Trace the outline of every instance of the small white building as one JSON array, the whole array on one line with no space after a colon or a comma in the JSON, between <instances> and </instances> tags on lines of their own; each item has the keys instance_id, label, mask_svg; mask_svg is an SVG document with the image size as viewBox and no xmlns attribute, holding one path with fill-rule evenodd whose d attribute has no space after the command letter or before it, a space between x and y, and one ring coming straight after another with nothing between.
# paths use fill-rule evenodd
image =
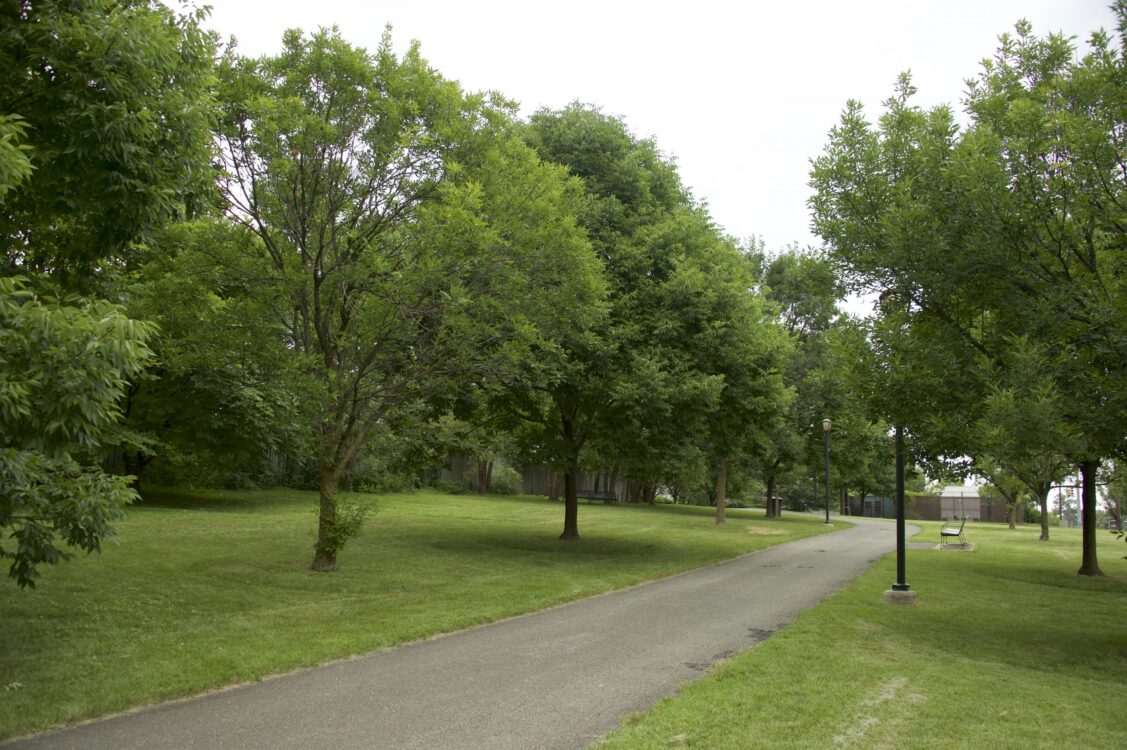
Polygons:
<instances>
[{"instance_id":1,"label":"small white building","mask_svg":"<svg viewBox=\"0 0 1127 750\"><path fill-rule=\"evenodd\" d=\"M946 486L940 496L940 515L942 520L960 520L964 518L973 521L981 521L981 499L978 486Z\"/></svg>"}]
</instances>

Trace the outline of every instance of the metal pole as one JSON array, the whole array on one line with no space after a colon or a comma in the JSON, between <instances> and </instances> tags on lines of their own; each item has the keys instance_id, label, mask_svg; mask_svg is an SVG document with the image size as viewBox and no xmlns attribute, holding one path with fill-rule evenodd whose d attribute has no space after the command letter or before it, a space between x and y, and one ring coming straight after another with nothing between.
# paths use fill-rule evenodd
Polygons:
<instances>
[{"instance_id":1,"label":"metal pole","mask_svg":"<svg viewBox=\"0 0 1127 750\"><path fill-rule=\"evenodd\" d=\"M825 524L830 526L830 461L829 463L830 449L829 441L830 433L830 420L823 420L824 434L825 479Z\"/></svg>"},{"instance_id":2,"label":"metal pole","mask_svg":"<svg viewBox=\"0 0 1127 750\"><path fill-rule=\"evenodd\" d=\"M904 446L902 428L897 426L895 432L896 510L897 561L897 580L892 586L892 591L907 591L911 589L905 579L905 507L904 466Z\"/></svg>"}]
</instances>

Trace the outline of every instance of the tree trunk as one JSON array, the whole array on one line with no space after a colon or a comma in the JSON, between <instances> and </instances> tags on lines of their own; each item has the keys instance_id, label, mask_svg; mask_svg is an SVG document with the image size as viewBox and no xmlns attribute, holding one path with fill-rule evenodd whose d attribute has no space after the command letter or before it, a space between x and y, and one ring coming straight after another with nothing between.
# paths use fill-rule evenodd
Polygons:
<instances>
[{"instance_id":1,"label":"tree trunk","mask_svg":"<svg viewBox=\"0 0 1127 750\"><path fill-rule=\"evenodd\" d=\"M1080 464L1082 479L1082 565L1076 574L1088 576L1104 576L1098 565L1096 547L1097 541L1096 517L1097 503L1096 481L1100 460L1086 460Z\"/></svg>"},{"instance_id":2,"label":"tree trunk","mask_svg":"<svg viewBox=\"0 0 1127 750\"><path fill-rule=\"evenodd\" d=\"M777 509L774 494L774 474L768 474L765 478L766 494L767 498L766 509L766 518L775 518L781 515L780 509Z\"/></svg>"},{"instance_id":3,"label":"tree trunk","mask_svg":"<svg viewBox=\"0 0 1127 750\"><path fill-rule=\"evenodd\" d=\"M650 484L645 486L644 495L644 499L646 503L652 507L656 505L657 484Z\"/></svg>"},{"instance_id":4,"label":"tree trunk","mask_svg":"<svg viewBox=\"0 0 1127 750\"><path fill-rule=\"evenodd\" d=\"M553 470L548 473L548 499L553 502L559 501L559 473Z\"/></svg>"},{"instance_id":5,"label":"tree trunk","mask_svg":"<svg viewBox=\"0 0 1127 750\"><path fill-rule=\"evenodd\" d=\"M616 462L612 467L608 480L607 490L615 494L616 498L618 495L618 482L619 464Z\"/></svg>"},{"instance_id":6,"label":"tree trunk","mask_svg":"<svg viewBox=\"0 0 1127 750\"><path fill-rule=\"evenodd\" d=\"M1016 501L1012 503L1007 503L1008 517L1008 528L1012 530L1016 529L1017 502Z\"/></svg>"},{"instance_id":7,"label":"tree trunk","mask_svg":"<svg viewBox=\"0 0 1127 750\"><path fill-rule=\"evenodd\" d=\"M1040 521L1040 541L1049 541L1049 518L1048 497L1051 487L1045 486L1039 493Z\"/></svg>"},{"instance_id":8,"label":"tree trunk","mask_svg":"<svg viewBox=\"0 0 1127 750\"><path fill-rule=\"evenodd\" d=\"M336 512L334 496L339 482L340 474L336 468L328 469L323 468L320 473L319 484L319 515L318 536L315 548L315 556L311 566L312 570L320 572L329 572L336 569L336 549L332 547L330 539L333 527L336 521Z\"/></svg>"},{"instance_id":9,"label":"tree trunk","mask_svg":"<svg viewBox=\"0 0 1127 750\"><path fill-rule=\"evenodd\" d=\"M728 461L726 456L720 456L716 482L716 508L715 523L718 525L725 524L726 490Z\"/></svg>"},{"instance_id":10,"label":"tree trunk","mask_svg":"<svg viewBox=\"0 0 1127 750\"><path fill-rule=\"evenodd\" d=\"M481 493L485 493L489 491L490 475L491 463L482 458L477 458L477 475L478 483L477 490Z\"/></svg>"},{"instance_id":11,"label":"tree trunk","mask_svg":"<svg viewBox=\"0 0 1127 750\"><path fill-rule=\"evenodd\" d=\"M579 536L577 519L578 511L577 492L578 462L576 457L571 457L568 462L568 466L564 476L565 496L565 513L564 530L558 539L562 540L578 540Z\"/></svg>"}]
</instances>

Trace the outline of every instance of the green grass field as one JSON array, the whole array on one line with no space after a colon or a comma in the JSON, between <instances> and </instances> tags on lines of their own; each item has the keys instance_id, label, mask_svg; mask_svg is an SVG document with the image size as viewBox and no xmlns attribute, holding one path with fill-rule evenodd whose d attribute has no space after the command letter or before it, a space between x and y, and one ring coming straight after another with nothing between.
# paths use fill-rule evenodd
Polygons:
<instances>
[{"instance_id":1,"label":"green grass field","mask_svg":"<svg viewBox=\"0 0 1127 750\"><path fill-rule=\"evenodd\" d=\"M340 556L340 571L328 575L309 572L316 524L314 492L282 491L152 494L118 525L119 535L98 554L44 570L36 590L21 591L8 581L0 591L0 739L386 647L495 620L668 575L825 530L816 519L793 517L769 521L745 511L731 511L728 525L715 527L709 508L586 505L580 508L580 542L559 543L564 508L543 499L413 494L373 498L379 509Z\"/></svg>"},{"instance_id":2,"label":"green grass field","mask_svg":"<svg viewBox=\"0 0 1127 750\"><path fill-rule=\"evenodd\" d=\"M967 530L975 551L908 550L907 580L920 597L916 607L885 604L881 596L895 578L895 557L890 555L840 593L802 615L772 638L728 662L651 711L628 720L624 729L598 743L599 750L686 747L714 750L757 748L1086 748L1127 749L1127 560L1127 546L1101 530L1099 556L1106 579L1078 578L1080 541L1078 530L1052 529L1050 543L1039 542L1037 528L973 525ZM918 540L937 541L937 524L916 524L926 528Z\"/></svg>"}]
</instances>

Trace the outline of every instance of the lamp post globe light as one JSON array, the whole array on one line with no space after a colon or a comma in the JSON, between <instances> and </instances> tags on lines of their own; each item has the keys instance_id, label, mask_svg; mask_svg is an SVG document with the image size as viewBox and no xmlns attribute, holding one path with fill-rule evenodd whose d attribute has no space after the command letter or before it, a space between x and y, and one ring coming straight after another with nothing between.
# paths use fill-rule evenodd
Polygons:
<instances>
[{"instance_id":1,"label":"lamp post globe light","mask_svg":"<svg viewBox=\"0 0 1127 750\"><path fill-rule=\"evenodd\" d=\"M829 418L824 418L822 422L824 437L825 479L825 525L832 525L830 519L830 465L829 461L830 449L829 439L832 423Z\"/></svg>"}]
</instances>

